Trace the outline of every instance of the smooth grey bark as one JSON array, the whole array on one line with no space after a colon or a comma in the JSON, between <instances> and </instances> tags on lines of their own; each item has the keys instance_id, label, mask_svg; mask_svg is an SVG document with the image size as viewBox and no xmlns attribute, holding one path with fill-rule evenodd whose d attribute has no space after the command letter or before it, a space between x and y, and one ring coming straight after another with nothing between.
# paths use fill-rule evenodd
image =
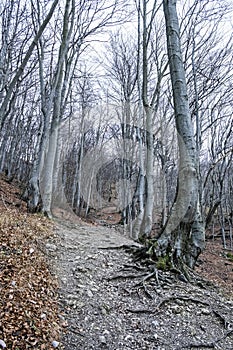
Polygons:
<instances>
[{"instance_id":1,"label":"smooth grey bark","mask_svg":"<svg viewBox=\"0 0 233 350\"><path fill-rule=\"evenodd\" d=\"M153 132L152 134L153 127L152 123L153 103L148 98L148 48L149 38L147 18L147 1L143 0L143 7L142 11L143 15L143 30L142 35L143 39L142 56L142 101L145 113L146 120L147 142L146 157L145 166L147 182L146 197L145 205L142 222L141 223L139 236L142 237L149 236L152 228L152 221L154 198L153 177L153 161L154 157L153 146ZM155 1L151 18L149 25L149 31L151 31L155 8Z\"/></svg>"},{"instance_id":2,"label":"smooth grey bark","mask_svg":"<svg viewBox=\"0 0 233 350\"><path fill-rule=\"evenodd\" d=\"M139 236L141 240L150 236L152 230L154 202L154 148L153 117L158 111L161 92L161 88L162 80L167 69L167 64L164 64L158 53L155 54L156 58L156 68L157 74L155 87L153 92L150 97L149 88L149 44L156 15L159 8L156 0L151 11L148 10L147 1L143 0L142 17L143 15L142 50L142 102L145 114L147 138L146 143L147 143L145 164L146 180L146 197L143 218L141 223ZM150 17L148 22L148 13L150 13Z\"/></svg>"},{"instance_id":3,"label":"smooth grey bark","mask_svg":"<svg viewBox=\"0 0 233 350\"><path fill-rule=\"evenodd\" d=\"M205 238L205 233L199 202L198 160L197 152L188 100L187 89L184 66L182 59L180 39L179 24L176 8L176 0L163 0L163 6L166 24L167 46L171 80L172 84L175 118L178 139L179 153L179 162L178 185L176 198L169 217L163 230L158 240L158 250L161 255L170 254L172 260L174 264L185 264L193 268L199 255L204 248Z\"/></svg>"},{"instance_id":4,"label":"smooth grey bark","mask_svg":"<svg viewBox=\"0 0 233 350\"><path fill-rule=\"evenodd\" d=\"M53 196L56 191L62 190L56 187L56 180L58 175L57 170L59 166L55 161L60 159L57 146L59 137L61 122L65 114L65 110L67 106L68 98L71 93L72 84L74 80L74 72L80 53L80 49L86 38L106 25L110 21L115 9L116 2L110 6L112 11L105 15L104 7L98 2L98 4L88 4L84 1L79 4L73 0L66 0L65 5L65 13L63 19L62 33L61 42L54 79L51 79L52 85L49 98L52 102L51 109L45 111L48 117L47 120L51 120L50 128L50 132L48 136L47 147L44 156L43 168L41 174L40 188L42 197L43 206L42 211L52 217L51 209L52 211ZM55 197L58 198L57 192Z\"/></svg>"},{"instance_id":5,"label":"smooth grey bark","mask_svg":"<svg viewBox=\"0 0 233 350\"><path fill-rule=\"evenodd\" d=\"M54 88L53 102L52 119L47 151L46 153L42 177L43 177L42 184L43 188L42 193L43 211L48 217L52 217L51 208L52 210L53 188L54 183L53 179L55 166L55 161L57 149L60 123L61 117L62 97L62 93L65 82L64 75L65 58L69 48L70 37L72 32L73 22L74 18L72 15L72 20L69 26L69 19L71 7L74 11L74 0L67 0L65 6L65 12L63 21L63 25L62 40L59 51L59 55L58 60L55 77Z\"/></svg>"},{"instance_id":6,"label":"smooth grey bark","mask_svg":"<svg viewBox=\"0 0 233 350\"><path fill-rule=\"evenodd\" d=\"M0 129L1 129L4 123L5 119L7 115L7 110L11 100L14 89L23 73L26 66L33 52L33 51L50 20L53 14L58 3L58 0L54 0L49 12L40 27L38 31L28 49L25 55L12 80L7 89L7 92L0 107Z\"/></svg>"},{"instance_id":7,"label":"smooth grey bark","mask_svg":"<svg viewBox=\"0 0 233 350\"><path fill-rule=\"evenodd\" d=\"M132 203L131 194L132 189L129 185L129 178L131 178L132 170L129 166L126 160L134 160L137 146L131 138L129 130L132 128L135 123L135 115L131 107L135 104L135 97L136 85L138 77L138 63L132 53L136 48L136 44L131 36L125 39L120 33L111 37L110 48L111 55L108 60L109 62L107 69L110 74L111 79L110 98L112 97L118 100L119 105L121 105L119 116L121 124L122 140L119 151L122 159L122 176L120 190L118 194L118 199L122 206L121 217L121 222L124 226L124 229L128 231L130 235L134 234L134 239L136 233L132 231L132 222L134 219L134 204Z\"/></svg>"},{"instance_id":8,"label":"smooth grey bark","mask_svg":"<svg viewBox=\"0 0 233 350\"><path fill-rule=\"evenodd\" d=\"M133 238L138 240L140 233L141 228L144 215L144 197L145 187L144 170L143 147L141 134L139 129L137 135L139 142L139 166L141 170L140 173L139 186L138 190L139 194L139 212L134 222L133 229ZM143 108L142 95L141 88L142 90L141 77L141 49L140 45L141 39L141 25L140 21L141 9L141 4L139 0L138 5L138 12L137 17L138 24L137 33L138 38L137 46L138 44L137 67L137 77L138 101L138 110L139 118L143 121Z\"/></svg>"}]
</instances>

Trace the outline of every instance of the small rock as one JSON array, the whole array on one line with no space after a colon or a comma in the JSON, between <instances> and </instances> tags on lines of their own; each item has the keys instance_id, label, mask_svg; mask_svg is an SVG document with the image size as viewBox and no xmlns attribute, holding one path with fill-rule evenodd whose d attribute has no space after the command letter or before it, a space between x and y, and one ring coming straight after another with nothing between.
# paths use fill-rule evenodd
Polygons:
<instances>
[{"instance_id":1,"label":"small rock","mask_svg":"<svg viewBox=\"0 0 233 350\"><path fill-rule=\"evenodd\" d=\"M110 332L108 330L104 330L103 335L106 336L110 336Z\"/></svg>"},{"instance_id":2,"label":"small rock","mask_svg":"<svg viewBox=\"0 0 233 350\"><path fill-rule=\"evenodd\" d=\"M107 315L107 310L103 307L101 307L100 310L103 315Z\"/></svg>"},{"instance_id":3,"label":"small rock","mask_svg":"<svg viewBox=\"0 0 233 350\"><path fill-rule=\"evenodd\" d=\"M173 305L171 308L172 312L176 314L182 313L181 312L181 308L177 305Z\"/></svg>"},{"instance_id":4,"label":"small rock","mask_svg":"<svg viewBox=\"0 0 233 350\"><path fill-rule=\"evenodd\" d=\"M160 323L156 320L155 320L153 321L152 322L152 326L153 324L156 328L159 324Z\"/></svg>"},{"instance_id":5,"label":"small rock","mask_svg":"<svg viewBox=\"0 0 233 350\"><path fill-rule=\"evenodd\" d=\"M58 315L59 319L62 321L66 320L65 319L65 317L63 315L59 314Z\"/></svg>"},{"instance_id":6,"label":"small rock","mask_svg":"<svg viewBox=\"0 0 233 350\"><path fill-rule=\"evenodd\" d=\"M132 341L133 340L133 336L131 335L127 335L124 340L127 341Z\"/></svg>"},{"instance_id":7,"label":"small rock","mask_svg":"<svg viewBox=\"0 0 233 350\"><path fill-rule=\"evenodd\" d=\"M202 325L200 325L201 330L205 332L206 332L206 327Z\"/></svg>"},{"instance_id":8,"label":"small rock","mask_svg":"<svg viewBox=\"0 0 233 350\"><path fill-rule=\"evenodd\" d=\"M87 290L87 293L88 297L92 298L93 296L93 294L91 290Z\"/></svg>"},{"instance_id":9,"label":"small rock","mask_svg":"<svg viewBox=\"0 0 233 350\"><path fill-rule=\"evenodd\" d=\"M51 251L56 251L57 249L56 245L54 244L47 243L45 246L46 248L47 249Z\"/></svg>"},{"instance_id":10,"label":"small rock","mask_svg":"<svg viewBox=\"0 0 233 350\"><path fill-rule=\"evenodd\" d=\"M6 348L6 344L1 338L0 340L0 345L2 348Z\"/></svg>"},{"instance_id":11,"label":"small rock","mask_svg":"<svg viewBox=\"0 0 233 350\"><path fill-rule=\"evenodd\" d=\"M201 310L202 314L207 315L209 315L211 313L209 309L204 308Z\"/></svg>"},{"instance_id":12,"label":"small rock","mask_svg":"<svg viewBox=\"0 0 233 350\"><path fill-rule=\"evenodd\" d=\"M52 344L53 347L56 348L59 346L59 342L55 341L53 341Z\"/></svg>"},{"instance_id":13,"label":"small rock","mask_svg":"<svg viewBox=\"0 0 233 350\"><path fill-rule=\"evenodd\" d=\"M74 269L77 270L78 272L85 273L89 271L85 268L85 267L79 266Z\"/></svg>"},{"instance_id":14,"label":"small rock","mask_svg":"<svg viewBox=\"0 0 233 350\"><path fill-rule=\"evenodd\" d=\"M106 340L105 336L101 335L100 337L99 335L99 339L102 344L106 344L107 343Z\"/></svg>"},{"instance_id":15,"label":"small rock","mask_svg":"<svg viewBox=\"0 0 233 350\"><path fill-rule=\"evenodd\" d=\"M42 313L40 317L42 318L40 319L46 319L47 317L45 313Z\"/></svg>"},{"instance_id":16,"label":"small rock","mask_svg":"<svg viewBox=\"0 0 233 350\"><path fill-rule=\"evenodd\" d=\"M69 326L68 322L66 321L65 321L61 323L61 326L65 328Z\"/></svg>"}]
</instances>

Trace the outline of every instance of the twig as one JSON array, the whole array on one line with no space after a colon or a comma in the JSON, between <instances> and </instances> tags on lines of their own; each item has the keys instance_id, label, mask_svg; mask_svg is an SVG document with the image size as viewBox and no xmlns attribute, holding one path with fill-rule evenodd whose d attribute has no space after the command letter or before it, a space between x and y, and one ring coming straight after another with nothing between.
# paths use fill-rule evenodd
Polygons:
<instances>
[{"instance_id":1,"label":"twig","mask_svg":"<svg viewBox=\"0 0 233 350\"><path fill-rule=\"evenodd\" d=\"M142 285L143 288L146 295L151 299L153 299L153 297L148 290L146 286L145 282L155 276L156 278L157 283L159 284L158 273L158 271L154 266L153 271L153 272L145 276L142 281L141 281L133 286L134 288L136 287L140 287Z\"/></svg>"},{"instance_id":2,"label":"twig","mask_svg":"<svg viewBox=\"0 0 233 350\"><path fill-rule=\"evenodd\" d=\"M105 279L109 281L117 279L128 278L136 278L140 277L145 276L145 272L144 274L139 274L137 275L133 274L121 275L121 274L109 277L105 277L102 279Z\"/></svg>"},{"instance_id":3,"label":"twig","mask_svg":"<svg viewBox=\"0 0 233 350\"><path fill-rule=\"evenodd\" d=\"M184 296L174 296L176 295L165 298L162 300L161 300L157 306L157 308L160 308L164 303L174 300L178 299L179 300L188 301L192 302L199 303L206 306L210 306L208 302L205 302L195 298L192 298Z\"/></svg>"},{"instance_id":4,"label":"twig","mask_svg":"<svg viewBox=\"0 0 233 350\"><path fill-rule=\"evenodd\" d=\"M7 211L9 211L9 209L6 205L5 201L2 194L1 193L1 197L3 204Z\"/></svg>"},{"instance_id":5,"label":"twig","mask_svg":"<svg viewBox=\"0 0 233 350\"><path fill-rule=\"evenodd\" d=\"M137 246L139 245L135 245L131 244L133 245L122 244L124 245L114 246L99 247L96 249L107 250L119 250L121 249L132 250L139 247Z\"/></svg>"},{"instance_id":6,"label":"twig","mask_svg":"<svg viewBox=\"0 0 233 350\"><path fill-rule=\"evenodd\" d=\"M137 314L144 313L154 313L154 311L150 309L126 309L125 311L133 313L139 313Z\"/></svg>"},{"instance_id":7,"label":"twig","mask_svg":"<svg viewBox=\"0 0 233 350\"><path fill-rule=\"evenodd\" d=\"M207 348L211 348L209 347L215 348L216 343L217 343L225 339L232 333L233 333L233 329L230 330L223 335L223 336L211 341L212 342L206 343L193 343L189 344L189 347L192 348L200 348L202 347Z\"/></svg>"},{"instance_id":8,"label":"twig","mask_svg":"<svg viewBox=\"0 0 233 350\"><path fill-rule=\"evenodd\" d=\"M226 329L229 324L232 324L230 322L226 321L226 320L218 311L214 310L213 309L213 313L219 318L221 319L219 320L221 320L223 324L225 329Z\"/></svg>"},{"instance_id":9,"label":"twig","mask_svg":"<svg viewBox=\"0 0 233 350\"><path fill-rule=\"evenodd\" d=\"M139 271L143 271L147 270L147 268L139 265L137 264L124 264L123 266L125 270L131 269L135 269Z\"/></svg>"}]
</instances>

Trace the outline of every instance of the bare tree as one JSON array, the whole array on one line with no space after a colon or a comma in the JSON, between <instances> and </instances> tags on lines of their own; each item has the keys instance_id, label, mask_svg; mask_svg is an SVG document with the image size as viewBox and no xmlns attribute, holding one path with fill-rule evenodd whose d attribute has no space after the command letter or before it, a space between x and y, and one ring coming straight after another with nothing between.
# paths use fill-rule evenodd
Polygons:
<instances>
[{"instance_id":1,"label":"bare tree","mask_svg":"<svg viewBox=\"0 0 233 350\"><path fill-rule=\"evenodd\" d=\"M63 186L57 186L57 180L61 179L58 175L58 169L62 167L54 160L59 160L59 154L62 147L61 142L57 148L59 138L62 131L60 126L64 124L64 120L70 115L69 111L69 100L75 75L75 69L80 55L85 47L88 37L102 30L103 27L112 22L113 15L118 8L118 4L114 2L108 7L103 0L97 3L87 4L84 0L78 3L66 0L62 26L58 19L54 22L58 29L62 27L61 40L58 53L52 52L51 54L50 65L44 58L45 51L42 40L38 42L38 49L40 69L40 78L42 102L43 124L42 137L41 141L43 145L40 160L35 167L37 169L32 177L32 196L38 197L38 188L42 194L43 210L47 215L51 216L51 210L53 194ZM46 67L51 67L50 73L47 77L44 71ZM38 187L38 165L40 168L40 187ZM55 43L53 46L55 52L57 47ZM53 35L57 36L56 31ZM54 63L56 65L54 70Z\"/></svg>"},{"instance_id":2,"label":"bare tree","mask_svg":"<svg viewBox=\"0 0 233 350\"><path fill-rule=\"evenodd\" d=\"M2 127L7 116L10 110L12 99L13 96L14 98L14 90L19 81L30 58L33 52L33 51L50 20L53 14L58 3L58 0L54 0L54 1L48 13L35 36L26 52L25 56L23 57L22 61L18 67L16 68L16 72L9 83L8 83L6 92L3 97L1 102L0 111L0 126L2 129ZM10 8L10 12L8 18L7 16L7 21L10 20L10 19L12 8ZM4 47L2 53L4 56ZM6 30L9 29L7 26Z\"/></svg>"},{"instance_id":3,"label":"bare tree","mask_svg":"<svg viewBox=\"0 0 233 350\"><path fill-rule=\"evenodd\" d=\"M152 229L153 219L154 191L154 171L153 167L154 163L154 142L153 123L153 115L156 115L158 111L161 93L161 84L167 69L167 64L164 59L163 47L161 51L160 45L161 45L159 32L154 31L154 24L156 20L156 15L159 9L157 1L154 2L152 9L148 9L147 1L143 1L142 4L142 69L142 101L145 114L147 135L147 142L146 165L145 167L146 171L146 177L147 181L146 186L146 199L143 220L140 229L140 234L141 238L145 237L149 237ZM149 56L154 54L156 69L155 77L153 77L154 82L153 83L155 87L150 91L151 85L150 87ZM154 34L154 41L151 37L152 33ZM148 51L151 44L151 52Z\"/></svg>"},{"instance_id":4,"label":"bare tree","mask_svg":"<svg viewBox=\"0 0 233 350\"><path fill-rule=\"evenodd\" d=\"M176 1L172 0L164 0L163 3L166 25L168 56L173 93L175 116L179 149L179 169L177 195L169 217L161 234L157 242L158 246L159 254L167 255L171 258L172 263L182 267L183 263L193 268L198 257L204 247L205 237L204 227L202 217L200 211L199 197L198 166L198 161L193 129L189 107L185 74L181 51L179 25L176 8Z\"/></svg>"}]
</instances>

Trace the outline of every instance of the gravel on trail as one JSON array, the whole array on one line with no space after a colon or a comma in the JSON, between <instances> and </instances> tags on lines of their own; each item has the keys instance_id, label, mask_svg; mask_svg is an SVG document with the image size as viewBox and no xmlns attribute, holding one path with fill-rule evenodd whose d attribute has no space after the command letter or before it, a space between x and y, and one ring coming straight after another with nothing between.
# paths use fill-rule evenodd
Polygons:
<instances>
[{"instance_id":1,"label":"gravel on trail","mask_svg":"<svg viewBox=\"0 0 233 350\"><path fill-rule=\"evenodd\" d=\"M137 244L113 228L94 225L80 221L75 223L58 220L56 224L56 242L51 242L47 249L54 266L60 282L59 300L64 331L61 348L68 350L97 350L101 349L116 350L147 350L210 349L233 350L233 301L214 286L197 279L196 283L191 284L184 281L170 272L160 272L149 278L151 272L143 266L133 261L132 256L125 247Z\"/></svg>"}]
</instances>

